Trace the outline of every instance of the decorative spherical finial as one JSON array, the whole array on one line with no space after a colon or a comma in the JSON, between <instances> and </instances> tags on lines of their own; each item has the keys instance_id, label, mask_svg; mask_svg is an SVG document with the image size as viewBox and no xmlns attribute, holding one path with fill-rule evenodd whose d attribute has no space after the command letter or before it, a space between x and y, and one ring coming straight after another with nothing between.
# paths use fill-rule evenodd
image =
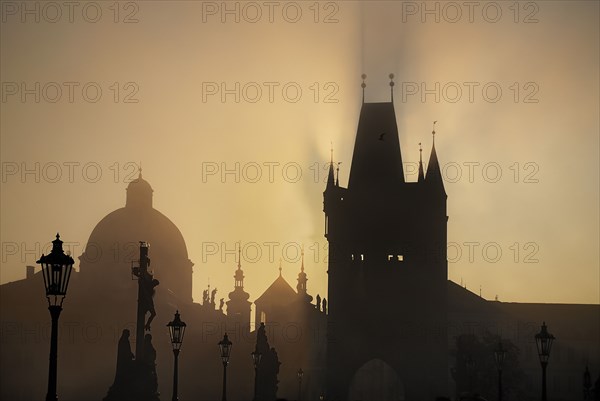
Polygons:
<instances>
[{"instance_id":1,"label":"decorative spherical finial","mask_svg":"<svg viewBox=\"0 0 600 401\"><path fill-rule=\"evenodd\" d=\"M364 82L367 77L367 75L363 73L361 76L361 77L363 81L361 85L361 88L366 88L366 83Z\"/></svg>"},{"instance_id":2,"label":"decorative spherical finial","mask_svg":"<svg viewBox=\"0 0 600 401\"><path fill-rule=\"evenodd\" d=\"M421 153L422 151L422 144L423 143L419 142L419 149Z\"/></svg>"},{"instance_id":3,"label":"decorative spherical finial","mask_svg":"<svg viewBox=\"0 0 600 401\"><path fill-rule=\"evenodd\" d=\"M392 88L395 84L393 80L394 79L394 75L395 74L391 73L389 75L390 81L391 79L390 86L392 86Z\"/></svg>"},{"instance_id":4,"label":"decorative spherical finial","mask_svg":"<svg viewBox=\"0 0 600 401\"><path fill-rule=\"evenodd\" d=\"M367 75L363 73L361 76L361 77L364 81L367 77Z\"/></svg>"}]
</instances>

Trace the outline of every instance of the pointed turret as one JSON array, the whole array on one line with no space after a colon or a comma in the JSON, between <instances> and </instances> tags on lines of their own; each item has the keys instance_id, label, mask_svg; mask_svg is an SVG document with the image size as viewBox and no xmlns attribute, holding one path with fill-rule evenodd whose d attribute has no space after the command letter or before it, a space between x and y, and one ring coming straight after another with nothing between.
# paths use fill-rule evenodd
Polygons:
<instances>
[{"instance_id":1,"label":"pointed turret","mask_svg":"<svg viewBox=\"0 0 600 401\"><path fill-rule=\"evenodd\" d=\"M427 168L426 178L425 182L432 188L435 188L439 190L445 195L445 191L440 167L437 156L435 146L435 125L437 121L434 121L432 134L433 138L432 150Z\"/></svg>"},{"instance_id":2,"label":"pointed turret","mask_svg":"<svg viewBox=\"0 0 600 401\"><path fill-rule=\"evenodd\" d=\"M418 181L419 183L424 182L425 179L423 166L422 159L422 145L420 141L419 143L419 148L420 156L418 172Z\"/></svg>"},{"instance_id":3,"label":"pointed turret","mask_svg":"<svg viewBox=\"0 0 600 401\"><path fill-rule=\"evenodd\" d=\"M333 145L331 148L330 164L328 173L327 184L326 189L335 186L333 159Z\"/></svg>"}]
</instances>

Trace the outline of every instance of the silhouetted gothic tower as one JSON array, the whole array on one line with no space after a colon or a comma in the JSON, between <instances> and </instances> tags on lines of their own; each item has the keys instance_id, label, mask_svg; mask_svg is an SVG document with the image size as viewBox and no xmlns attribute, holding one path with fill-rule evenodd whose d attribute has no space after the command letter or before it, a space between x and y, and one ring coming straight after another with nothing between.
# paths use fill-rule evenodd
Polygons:
<instances>
[{"instance_id":1,"label":"silhouetted gothic tower","mask_svg":"<svg viewBox=\"0 0 600 401\"><path fill-rule=\"evenodd\" d=\"M324 194L325 236L329 243L328 292L329 296L327 390L327 399L361 399L367 394L374 399L432 399L445 394L449 378L447 347L446 312L447 269L446 246L447 224L445 191L434 144L425 175L420 161L418 182L405 182L402 159L393 102L385 103L362 103L348 186L344 189L334 179L333 157ZM373 371L382 381L379 389L365 388L373 383Z\"/></svg>"}]
</instances>

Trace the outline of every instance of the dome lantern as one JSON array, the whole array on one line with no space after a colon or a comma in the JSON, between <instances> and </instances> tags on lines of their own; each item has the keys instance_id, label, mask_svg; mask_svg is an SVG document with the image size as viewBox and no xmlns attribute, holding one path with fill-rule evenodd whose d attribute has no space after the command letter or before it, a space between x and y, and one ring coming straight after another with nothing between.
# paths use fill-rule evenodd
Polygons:
<instances>
[{"instance_id":1,"label":"dome lantern","mask_svg":"<svg viewBox=\"0 0 600 401\"><path fill-rule=\"evenodd\" d=\"M127 193L126 198L126 207L133 207L152 208L152 202L153 190L149 183L142 178L141 169L138 177L130 182L126 190Z\"/></svg>"}]
</instances>

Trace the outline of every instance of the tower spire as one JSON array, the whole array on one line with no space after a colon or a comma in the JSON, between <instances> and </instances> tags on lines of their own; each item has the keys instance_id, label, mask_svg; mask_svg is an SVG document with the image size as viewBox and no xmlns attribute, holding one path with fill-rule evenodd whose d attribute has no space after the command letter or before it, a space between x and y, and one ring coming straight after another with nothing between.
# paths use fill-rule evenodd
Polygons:
<instances>
[{"instance_id":1,"label":"tower spire","mask_svg":"<svg viewBox=\"0 0 600 401\"><path fill-rule=\"evenodd\" d=\"M339 186L339 176L340 164L342 164L342 162L337 162L336 175L336 182L335 184L338 188Z\"/></svg>"},{"instance_id":2,"label":"tower spire","mask_svg":"<svg viewBox=\"0 0 600 401\"><path fill-rule=\"evenodd\" d=\"M395 74L391 73L389 75L390 81L390 85L389 83L391 90L391 101L393 104L394 100L393 93L393 89L395 84L393 80L394 79L394 75Z\"/></svg>"},{"instance_id":3,"label":"tower spire","mask_svg":"<svg viewBox=\"0 0 600 401\"><path fill-rule=\"evenodd\" d=\"M330 145L330 164L333 164L333 144L331 140Z\"/></svg>"},{"instance_id":4,"label":"tower spire","mask_svg":"<svg viewBox=\"0 0 600 401\"><path fill-rule=\"evenodd\" d=\"M327 182L327 187L333 186L335 185L333 161L333 145L331 141L330 156L330 163Z\"/></svg>"},{"instance_id":5,"label":"tower spire","mask_svg":"<svg viewBox=\"0 0 600 401\"><path fill-rule=\"evenodd\" d=\"M418 182L423 182L425 178L424 173L423 165L422 160L422 144L423 143L419 142L419 148L420 156L418 172Z\"/></svg>"},{"instance_id":6,"label":"tower spire","mask_svg":"<svg viewBox=\"0 0 600 401\"><path fill-rule=\"evenodd\" d=\"M244 285L243 280L244 282L244 274L242 269L241 268L241 241L239 241L238 244L238 257L237 270L235 271L234 278L235 279L234 284L234 288L239 288L243 289Z\"/></svg>"},{"instance_id":7,"label":"tower spire","mask_svg":"<svg viewBox=\"0 0 600 401\"><path fill-rule=\"evenodd\" d=\"M365 91L366 85L365 81L367 77L367 75L363 73L361 76L361 77L363 81L361 85L362 89L362 102L364 105L365 101Z\"/></svg>"},{"instance_id":8,"label":"tower spire","mask_svg":"<svg viewBox=\"0 0 600 401\"><path fill-rule=\"evenodd\" d=\"M307 294L307 282L308 280L307 275L304 270L304 247L302 244L301 251L301 270L298 275L298 279L297 290L298 294L308 303L312 302L312 296Z\"/></svg>"},{"instance_id":9,"label":"tower spire","mask_svg":"<svg viewBox=\"0 0 600 401\"><path fill-rule=\"evenodd\" d=\"M234 287L233 291L229 293L229 300L226 302L227 306L227 313L228 319L230 319L241 324L250 324L250 303L248 300L250 296L247 292L244 291L244 273L241 267L241 241L238 241L238 256L237 269L234 274Z\"/></svg>"},{"instance_id":10,"label":"tower spire","mask_svg":"<svg viewBox=\"0 0 600 401\"><path fill-rule=\"evenodd\" d=\"M432 149L429 161L427 168L426 178L426 182L430 185L434 185L437 189L441 189L441 192L445 194L442 176L441 171L439 164L435 147L435 125L438 121L433 121L432 140Z\"/></svg>"}]
</instances>

